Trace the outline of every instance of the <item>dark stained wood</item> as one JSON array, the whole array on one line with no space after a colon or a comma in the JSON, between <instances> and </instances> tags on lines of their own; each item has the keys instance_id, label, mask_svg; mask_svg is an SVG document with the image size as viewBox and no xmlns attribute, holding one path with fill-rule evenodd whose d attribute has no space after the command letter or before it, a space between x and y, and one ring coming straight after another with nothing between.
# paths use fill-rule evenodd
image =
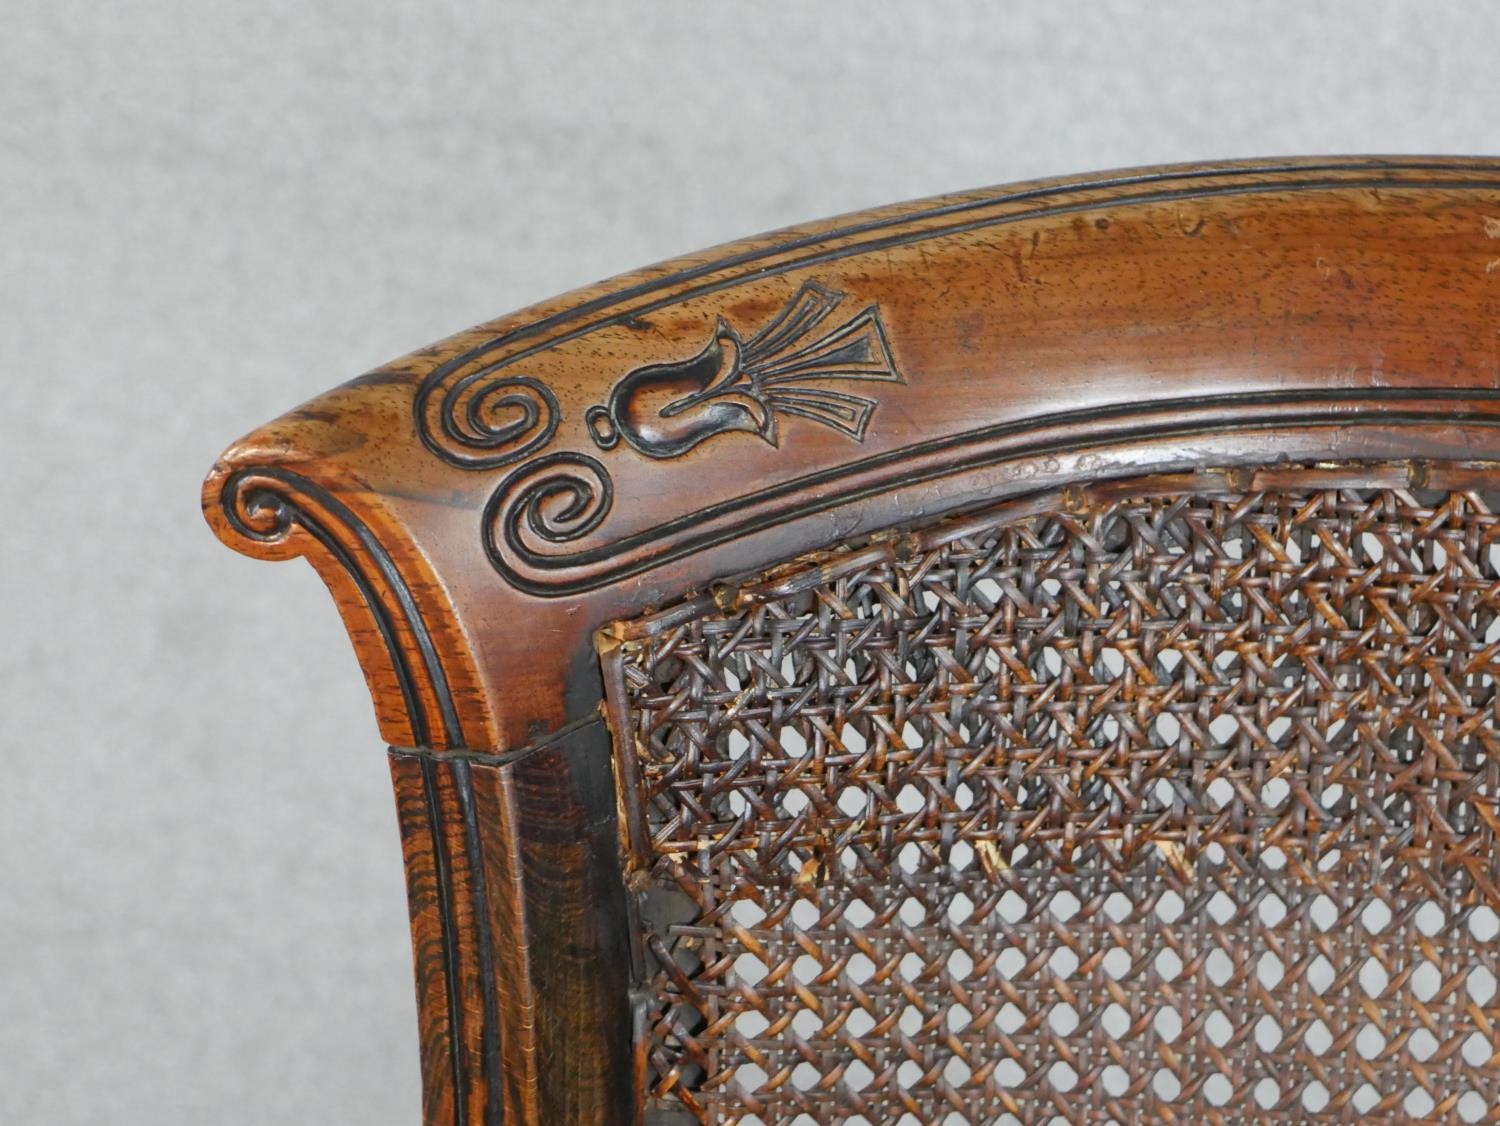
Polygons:
<instances>
[{"instance_id":1,"label":"dark stained wood","mask_svg":"<svg viewBox=\"0 0 1500 1126\"><path fill-rule=\"evenodd\" d=\"M518 894L525 906L525 947L535 1007L535 1120L543 1122L597 1121L624 1124L635 1120L631 1083L632 1035L629 990L632 975L625 885L621 869L609 737L598 720L573 727L553 744L525 754L493 778L497 787L514 804L522 870ZM590 1015L585 1023L557 1013Z\"/></svg>"},{"instance_id":2,"label":"dark stained wood","mask_svg":"<svg viewBox=\"0 0 1500 1126\"><path fill-rule=\"evenodd\" d=\"M620 865L609 735L598 719L570 726L553 739L516 753L496 755L392 750L391 761L407 866L421 1021L421 1047L427 1122L486 1123L507 1120L632 1122L634 1113L629 1097L632 1042L629 992L631 969L625 886ZM587 1020L559 1019L558 1013L587 1015Z\"/></svg>"},{"instance_id":3,"label":"dark stained wood","mask_svg":"<svg viewBox=\"0 0 1500 1126\"><path fill-rule=\"evenodd\" d=\"M357 648L392 756L411 895L428 1124L631 1121L639 1105L630 1038L630 944L594 631L827 545L1037 490L1157 473L1323 461L1497 461L1500 451L1500 160L1422 158L1229 163L1078 177L919 201L750 239L585 289L472 329L333 390L232 445L207 478L203 503L211 526L232 547L263 558L308 557L332 590Z\"/></svg>"},{"instance_id":4,"label":"dark stained wood","mask_svg":"<svg viewBox=\"0 0 1500 1126\"><path fill-rule=\"evenodd\" d=\"M390 759L404 858L420 1021L419 1044L422 1076L424 1123L452 1122L459 1084L447 983L446 894L439 880L435 857L435 841L421 758L393 753Z\"/></svg>"}]
</instances>

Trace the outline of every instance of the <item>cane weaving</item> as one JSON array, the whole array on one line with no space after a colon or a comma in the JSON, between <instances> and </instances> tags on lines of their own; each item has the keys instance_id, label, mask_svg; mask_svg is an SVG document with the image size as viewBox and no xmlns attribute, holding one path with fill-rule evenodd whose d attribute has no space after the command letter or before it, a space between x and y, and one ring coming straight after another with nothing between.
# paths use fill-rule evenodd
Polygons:
<instances>
[{"instance_id":1,"label":"cane weaving","mask_svg":"<svg viewBox=\"0 0 1500 1126\"><path fill-rule=\"evenodd\" d=\"M1500 898L1500 757L1494 680L1500 673L1500 526L1484 493L1363 486L1353 470L1344 483L1283 473L1282 485L1079 493L841 550L640 627L617 649L637 787L623 798L644 825L650 850L638 856L648 1101L658 1120L753 1124L1500 1120L1500 1003L1496 983Z\"/></svg>"}]
</instances>

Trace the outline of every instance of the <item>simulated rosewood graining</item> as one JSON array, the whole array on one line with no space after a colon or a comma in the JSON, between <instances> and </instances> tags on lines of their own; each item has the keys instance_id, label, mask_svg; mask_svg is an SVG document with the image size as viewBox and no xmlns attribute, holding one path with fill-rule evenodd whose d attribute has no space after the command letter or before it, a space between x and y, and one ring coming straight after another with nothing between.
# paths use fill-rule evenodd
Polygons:
<instances>
[{"instance_id":1,"label":"simulated rosewood graining","mask_svg":"<svg viewBox=\"0 0 1500 1126\"><path fill-rule=\"evenodd\" d=\"M1458 947L1495 941L1494 896L1494 762L1470 753L1490 732L1491 633L1470 606L1492 594L1494 559L1470 550L1491 528L1500 439L1498 160L1380 158L1177 167L1028 184L903 205L761 237L623 277L480 326L336 389L236 443L206 482L205 511L221 539L258 558L308 557L333 592L362 662L392 756L409 881L427 1125L675 1122L726 1063L682 1048L740 1037L773 1064L753 1097L782 1106L837 1090L926 1110L943 1083L960 1102L995 1076L995 1100L1019 1118L1034 1104L1069 1122L1098 1109L1099 1066L1132 1067L1137 1084L1173 1081L1156 1115L1208 1121L1248 1114L1320 1116L1480 1118L1500 1100L1493 1032L1453 1030L1500 1017L1487 959L1431 997L1413 995L1426 973L1469 964ZM1138 1028L1124 1062L1100 1054L1092 1015L1066 1033L1035 1008L1021 1028L991 1003L964 1007L1020 1046L1019 1081L987 1046L968 1077L945 1074L948 1005L904 1033L923 1055L891 1084L873 1051L894 1034L867 1014L901 995L964 1003L943 975L984 987L992 968L903 970L910 931L936 954L995 923L983 896L951 933L940 924L951 883L932 884L927 919L800 917L841 886L838 872L799 856L779 918L730 920L855 958L845 922L871 941L867 999L813 1027L795 987L825 996L834 979L802 981L791 944L766 947L765 1028L700 1026L696 997L725 968L685 963L713 905L653 878L656 836L702 853L698 833L641 815L644 783L701 821L721 803L748 824L710 837L740 858L777 843L784 827L749 803L775 766L775 794L803 791L831 849L860 816L846 790L858 770L880 831L887 770L907 770L929 795L908 835L934 855L972 839L971 886L1066 877L1069 838L1136 848L1131 921L1117 919L1080 885L1070 920L1034 899L1036 934L1075 950L1129 927L1182 957L1181 981L1199 981L1200 900L1217 872L1238 908L1231 974L1250 987L1268 953L1299 983L1315 953L1348 970L1380 962L1385 991L1338 973L1327 991L1283 1007L1288 1057L1266 1102L1255 1036L1212 1041L1232 1085L1224 1110L1200 1114L1204 1028L1187 1023L1170 1046ZM1368 929L1350 905L1326 932L1260 916L1258 886L1197 850L1192 834L1228 850L1241 836L1373 856L1356 801L1375 797L1406 871L1441 886L1468 879L1437 924L1397 903ZM1216 465L1213 491L1325 490L1337 465L1353 487L1413 494L1309 515L1298 502L1230 518L1191 504L1174 517L1122 505L1130 535L1037 531L1007 588L988 552L942 549L914 531L1002 503L1059 528L1122 481ZM614 647L649 646L672 683L704 675L691 636L668 655L669 634L706 616L772 612L817 588L827 624L717 634L712 657L739 682L653 698L654 727L631 778L630 708L599 715L602 677L616 702L642 690ZM1018 780L980 767L967 780L1017 786L1013 815L976 823L949 779L985 724L1019 719L1021 703L1082 733ZM1244 693L1232 762L1207 744L1186 756L1148 739L1135 711L1157 699L1191 739L1209 674L1189 664L1193 639L1240 664L1218 687ZM1177 617L1141 602L1067 650L1060 670L1004 664L1035 617L1032 650L1100 609L1113 581L1151 589L1193 594ZM1286 619L1269 659L1209 619L1219 588ZM1300 1048L1318 1007L1359 1020L1380 1010L1387 1046L1355 1062L1351 1028L1329 1029L1339 1057ZM844 583L876 608L903 596L902 582L933 597L906 601L937 624L883 633L838 606ZM1219 812L1191 806L1208 787L1156 785L1213 762L1237 795ZM700 707L756 733L746 754L727 758L688 713ZM1362 683L1370 698L1345 710L1377 736L1360 742L1314 712ZM1143 963L1114 981L1142 1021L1161 992ZM882 675L906 712L880 750ZM1005 982L1050 1001L1046 959ZM1136 806L1117 812L1090 784L1124 776ZM1328 674L1290 703L1279 678L1292 666ZM810 1089L795 1073L835 1052L868 1068L825 1069ZM1058 1045L1077 1047L1070 1091L1051 1085ZM684 967L669 1014L646 982ZM1368 1084L1332 1094L1311 1077L1352 1074L1368 1067ZM1418 1071L1427 1078L1369 1104L1366 1089ZM1352 556L1323 569L1313 530ZM1128 746L1087 739L1094 710ZM1351 619L1378 594L1388 626ZM831 687L811 698L787 658ZM1385 735L1399 707L1427 722ZM979 688L1006 675L1011 709ZM897 888L869 911L911 910ZM1185 655L1159 672L1146 646ZM629 822L624 875L616 810ZM1377 569L1365 533L1390 546ZM1082 960L1072 981L1105 985ZM725 577L768 575L763 592ZM1316 871L1337 892L1347 870ZM785 1121L747 1102L733 1112ZM1398 622L1413 639L1396 661Z\"/></svg>"},{"instance_id":2,"label":"simulated rosewood graining","mask_svg":"<svg viewBox=\"0 0 1500 1126\"><path fill-rule=\"evenodd\" d=\"M517 462L545 448L556 433L562 414L555 394L542 381L525 375L496 375L497 363L470 372L449 386L434 407L430 402L439 385L429 381L419 389L414 400L419 432L429 449L450 463L466 469L493 469Z\"/></svg>"},{"instance_id":3,"label":"simulated rosewood graining","mask_svg":"<svg viewBox=\"0 0 1500 1126\"><path fill-rule=\"evenodd\" d=\"M337 496L304 476L275 466L242 469L227 480L221 498L226 521L235 533L270 552L288 550L290 537L299 529L313 539L346 573L373 621L402 698L414 743L461 746L466 742L442 658L401 571L372 530ZM437 716L431 715L423 697L435 699ZM415 654L401 642L402 634L411 637Z\"/></svg>"},{"instance_id":4,"label":"simulated rosewood graining","mask_svg":"<svg viewBox=\"0 0 1500 1126\"><path fill-rule=\"evenodd\" d=\"M1025 475L1037 460L1071 458L1086 447L1090 457L1168 437L1187 444L1227 430L1265 434L1285 429L1346 428L1365 422L1441 423L1461 420L1474 427L1500 428L1500 390L1439 388L1367 388L1354 394L1335 388L1244 395L1205 393L1190 400L1133 402L1095 410L1060 412L974 429L847 461L790 482L763 487L696 508L640 532L601 542L578 543L602 526L614 503L614 486L602 463L586 454L550 454L515 469L490 498L482 518L486 555L495 569L513 588L538 597L563 598L597 590L750 534L771 524L827 512L902 487L953 479L967 472L1014 465Z\"/></svg>"},{"instance_id":5,"label":"simulated rosewood graining","mask_svg":"<svg viewBox=\"0 0 1500 1126\"><path fill-rule=\"evenodd\" d=\"M877 403L843 389L782 383L768 380L753 352L839 295L825 280L804 280L776 318L747 339L727 316L695 355L631 369L582 412L583 447L549 455L538 431L526 440L530 459L489 454L480 446L473 403L490 394L490 383L532 379L507 374L519 365L600 331L634 323L659 309L840 261L1052 216L1060 226L1085 213L1174 204L1200 206L1261 192L1306 193L1341 190L1500 190L1491 165L1451 161L1303 163L1220 170L1222 182L1204 183L1197 169L1121 176L1015 192L850 225L820 238L794 238L777 245L774 263L762 251L733 255L632 286L497 335L430 371L417 394L417 421L425 443L447 461L464 469L511 467L485 505L481 533L486 557L504 581L525 594L560 598L602 588L735 538L758 526L770 498L763 488L715 499L691 513L614 539L593 537L605 527L616 490L610 469L583 449L613 450L623 444L651 459L677 460L719 435L754 434L774 445L779 441L778 415L800 415L861 442ZM810 498L797 515L844 504L906 479L908 469L943 445L966 453L946 467L917 469L926 480L996 462L991 439L1014 425L1004 421L961 434L949 433L871 458L855 458L787 483L786 491ZM838 327L852 330L846 342L807 323L813 345L866 347L863 371L834 377L902 383L883 320L873 305ZM1202 397L1209 386L1182 403L1180 414L1210 415L1221 404L1254 402L1254 395ZM1122 419L1163 409L1160 399L1117 403L1112 409ZM1057 412L1015 422L1040 434L1055 420L1082 417L1080 412ZM1338 395L1333 385L1322 390L1330 418L1358 395ZM1416 178L1438 172L1476 174L1466 179ZM890 471L877 482L869 471L882 460ZM515 415L505 429L512 434L525 419ZM1278 425L1318 421L1282 418ZM984 207L1016 208L985 215Z\"/></svg>"}]
</instances>

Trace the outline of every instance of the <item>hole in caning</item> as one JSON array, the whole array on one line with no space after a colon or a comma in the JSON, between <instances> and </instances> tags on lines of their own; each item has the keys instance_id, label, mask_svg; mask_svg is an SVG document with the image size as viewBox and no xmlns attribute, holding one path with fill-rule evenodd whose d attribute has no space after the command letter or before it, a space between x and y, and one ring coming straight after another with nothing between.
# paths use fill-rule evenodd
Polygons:
<instances>
[{"instance_id":1,"label":"hole in caning","mask_svg":"<svg viewBox=\"0 0 1500 1126\"><path fill-rule=\"evenodd\" d=\"M1272 1016L1267 1015L1261 1017L1255 1026L1255 1040L1258 1047L1263 1051L1271 1051L1279 1045L1282 1039L1282 1031L1280 1026Z\"/></svg>"},{"instance_id":2,"label":"hole in caning","mask_svg":"<svg viewBox=\"0 0 1500 1126\"><path fill-rule=\"evenodd\" d=\"M1482 1033L1475 1032L1466 1038L1461 1047L1461 1055L1465 1062L1474 1067L1478 1067L1488 1064L1494 1057L1495 1051L1489 1040Z\"/></svg>"},{"instance_id":3,"label":"hole in caning","mask_svg":"<svg viewBox=\"0 0 1500 1126\"><path fill-rule=\"evenodd\" d=\"M812 982L822 974L823 968L820 962L810 955L804 954L797 957L793 964L793 976L796 981L806 984Z\"/></svg>"},{"instance_id":4,"label":"hole in caning","mask_svg":"<svg viewBox=\"0 0 1500 1126\"><path fill-rule=\"evenodd\" d=\"M1153 1026L1158 1035L1167 1042L1175 1041L1180 1034L1183 1026L1180 1015L1173 1009L1163 1008L1158 1011L1153 1021Z\"/></svg>"},{"instance_id":5,"label":"hole in caning","mask_svg":"<svg viewBox=\"0 0 1500 1126\"><path fill-rule=\"evenodd\" d=\"M1427 1028L1417 1028L1406 1041L1406 1048L1409 1054L1418 1061L1424 1062L1432 1057L1439 1047L1438 1042Z\"/></svg>"},{"instance_id":6,"label":"hole in caning","mask_svg":"<svg viewBox=\"0 0 1500 1126\"><path fill-rule=\"evenodd\" d=\"M1202 1087L1206 1100L1215 1107L1222 1107L1228 1102L1234 1092L1234 1083L1225 1075L1217 1071L1207 1076Z\"/></svg>"},{"instance_id":7,"label":"hole in caning","mask_svg":"<svg viewBox=\"0 0 1500 1126\"><path fill-rule=\"evenodd\" d=\"M1050 970L1060 978L1065 979L1071 976L1077 969L1079 962L1078 955L1068 946L1058 946L1049 957L1047 963Z\"/></svg>"},{"instance_id":8,"label":"hole in caning","mask_svg":"<svg viewBox=\"0 0 1500 1126\"><path fill-rule=\"evenodd\" d=\"M1071 1091L1077 1083L1078 1076L1072 1067L1064 1061L1058 1061L1049 1068L1048 1075L1048 1080L1055 1089L1064 1092Z\"/></svg>"},{"instance_id":9,"label":"hole in caning","mask_svg":"<svg viewBox=\"0 0 1500 1126\"><path fill-rule=\"evenodd\" d=\"M1461 1121L1469 1123L1481 1122L1488 1112L1489 1108L1484 1096L1476 1091L1469 1091L1464 1093L1457 1103L1456 1111Z\"/></svg>"},{"instance_id":10,"label":"hole in caning","mask_svg":"<svg viewBox=\"0 0 1500 1126\"><path fill-rule=\"evenodd\" d=\"M736 958L734 965L734 974L737 979L749 985L755 985L766 977L769 969L755 955L748 953L743 953Z\"/></svg>"},{"instance_id":11,"label":"hole in caning","mask_svg":"<svg viewBox=\"0 0 1500 1126\"><path fill-rule=\"evenodd\" d=\"M816 1012L808 1009L799 1009L793 1016L791 1028L794 1034L805 1039L815 1037L823 1027L823 1022Z\"/></svg>"},{"instance_id":12,"label":"hole in caning","mask_svg":"<svg viewBox=\"0 0 1500 1126\"><path fill-rule=\"evenodd\" d=\"M1486 967L1482 965L1472 969L1468 975L1466 982L1466 988L1472 998L1481 1004L1486 1004L1495 993L1496 983L1495 975Z\"/></svg>"},{"instance_id":13,"label":"hole in caning","mask_svg":"<svg viewBox=\"0 0 1500 1126\"><path fill-rule=\"evenodd\" d=\"M1366 1060L1374 1060L1386 1050L1387 1040L1377 1027L1369 1024L1364 1024L1356 1035L1355 1044L1356 1051L1360 1057Z\"/></svg>"},{"instance_id":14,"label":"hole in caning","mask_svg":"<svg viewBox=\"0 0 1500 1126\"><path fill-rule=\"evenodd\" d=\"M1202 1026L1206 1035L1215 1046L1222 1047L1229 1042L1234 1033L1234 1026L1223 1012L1216 1009L1207 1014Z\"/></svg>"},{"instance_id":15,"label":"hole in caning","mask_svg":"<svg viewBox=\"0 0 1500 1126\"><path fill-rule=\"evenodd\" d=\"M1376 958L1367 958L1362 965L1358 975L1359 984L1366 994L1373 998L1383 994L1389 982L1389 976L1383 965Z\"/></svg>"},{"instance_id":16,"label":"hole in caning","mask_svg":"<svg viewBox=\"0 0 1500 1126\"><path fill-rule=\"evenodd\" d=\"M823 1076L815 1066L807 1062L802 1062L793 1069L791 1077L792 1086L798 1090L809 1090L817 1086Z\"/></svg>"},{"instance_id":17,"label":"hole in caning","mask_svg":"<svg viewBox=\"0 0 1500 1126\"><path fill-rule=\"evenodd\" d=\"M1279 1102L1281 1095L1280 1086L1273 1080L1267 1078L1259 1081L1254 1088L1254 1097L1257 1103L1264 1109L1271 1109Z\"/></svg>"},{"instance_id":18,"label":"hole in caning","mask_svg":"<svg viewBox=\"0 0 1500 1126\"><path fill-rule=\"evenodd\" d=\"M765 1071L754 1063L738 1065L734 1070L734 1079L737 1086L745 1093L755 1093L766 1083L767 1075Z\"/></svg>"},{"instance_id":19,"label":"hole in caning","mask_svg":"<svg viewBox=\"0 0 1500 1126\"><path fill-rule=\"evenodd\" d=\"M1321 1019L1314 1019L1305 1032L1303 1038L1308 1049L1315 1055L1323 1055L1332 1044L1332 1036L1327 1027Z\"/></svg>"},{"instance_id":20,"label":"hole in caning","mask_svg":"<svg viewBox=\"0 0 1500 1126\"><path fill-rule=\"evenodd\" d=\"M1329 1092L1320 1081L1314 1080L1303 1089L1302 1096L1303 1106L1310 1112L1316 1113L1324 1109L1329 1101Z\"/></svg>"},{"instance_id":21,"label":"hole in caning","mask_svg":"<svg viewBox=\"0 0 1500 1126\"><path fill-rule=\"evenodd\" d=\"M959 948L952 951L947 960L947 973L956 980L962 980L968 977L973 967L972 957L964 950Z\"/></svg>"},{"instance_id":22,"label":"hole in caning","mask_svg":"<svg viewBox=\"0 0 1500 1126\"><path fill-rule=\"evenodd\" d=\"M1420 1088L1416 1088L1408 1093L1402 1104L1403 1108L1411 1115L1418 1118L1426 1118L1436 1106L1428 1092Z\"/></svg>"},{"instance_id":23,"label":"hole in caning","mask_svg":"<svg viewBox=\"0 0 1500 1126\"><path fill-rule=\"evenodd\" d=\"M1441 974L1437 967L1428 961L1423 961L1415 967L1408 979L1408 987L1419 1000L1426 1002L1436 995L1442 984Z\"/></svg>"},{"instance_id":24,"label":"hole in caning","mask_svg":"<svg viewBox=\"0 0 1500 1126\"><path fill-rule=\"evenodd\" d=\"M1488 942L1500 935L1500 916L1489 906L1482 905L1474 909L1469 916L1468 923L1470 931L1474 938L1482 942Z\"/></svg>"},{"instance_id":25,"label":"hole in caning","mask_svg":"<svg viewBox=\"0 0 1500 1126\"><path fill-rule=\"evenodd\" d=\"M1306 981L1309 988L1315 993L1322 996L1332 984L1336 977L1336 972L1332 964L1321 952L1308 966L1306 974Z\"/></svg>"}]
</instances>

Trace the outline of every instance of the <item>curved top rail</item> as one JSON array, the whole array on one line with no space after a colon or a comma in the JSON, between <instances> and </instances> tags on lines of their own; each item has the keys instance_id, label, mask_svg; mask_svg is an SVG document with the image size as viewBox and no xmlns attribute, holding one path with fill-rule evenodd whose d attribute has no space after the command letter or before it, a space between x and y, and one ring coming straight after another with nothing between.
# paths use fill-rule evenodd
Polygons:
<instances>
[{"instance_id":1,"label":"curved top rail","mask_svg":"<svg viewBox=\"0 0 1500 1126\"><path fill-rule=\"evenodd\" d=\"M1500 401L1500 159L1370 158L1205 164L1051 180L903 204L750 239L624 276L492 321L356 379L254 432L228 450L205 482L204 507L216 532L235 548L266 558L308 555L335 593L359 651L388 741L400 745L511 751L592 711L599 696L591 635L600 625L832 542L1014 493L1136 472L1307 459L1493 458Z\"/></svg>"}]
</instances>

